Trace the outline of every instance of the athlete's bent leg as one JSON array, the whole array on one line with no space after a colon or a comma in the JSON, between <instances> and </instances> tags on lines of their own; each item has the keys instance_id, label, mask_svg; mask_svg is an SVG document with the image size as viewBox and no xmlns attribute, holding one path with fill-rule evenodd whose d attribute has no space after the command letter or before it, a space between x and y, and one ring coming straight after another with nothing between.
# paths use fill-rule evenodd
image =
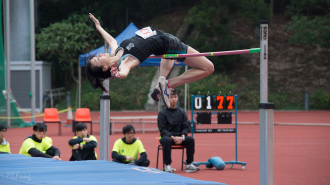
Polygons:
<instances>
[{"instance_id":1,"label":"athlete's bent leg","mask_svg":"<svg viewBox=\"0 0 330 185\"><path fill-rule=\"evenodd\" d=\"M160 76L164 76L166 79L174 64L174 60L166 59L161 59L160 66Z\"/></svg>"},{"instance_id":2,"label":"athlete's bent leg","mask_svg":"<svg viewBox=\"0 0 330 185\"><path fill-rule=\"evenodd\" d=\"M163 89L165 88L166 79L174 64L174 60L166 59L161 59L160 68L160 75L156 86L151 94L152 99L157 102L158 102L161 95L159 84L160 81L163 85L164 86Z\"/></svg>"},{"instance_id":3,"label":"athlete's bent leg","mask_svg":"<svg viewBox=\"0 0 330 185\"><path fill-rule=\"evenodd\" d=\"M184 62L188 66L194 68L187 71L181 75L175 78L169 80L169 87L174 88L183 84L193 82L204 78L208 76L213 73L214 69L214 64L205 57L187 57ZM194 49L190 47L188 47L187 52L187 54L192 53L200 53Z\"/></svg>"}]
</instances>

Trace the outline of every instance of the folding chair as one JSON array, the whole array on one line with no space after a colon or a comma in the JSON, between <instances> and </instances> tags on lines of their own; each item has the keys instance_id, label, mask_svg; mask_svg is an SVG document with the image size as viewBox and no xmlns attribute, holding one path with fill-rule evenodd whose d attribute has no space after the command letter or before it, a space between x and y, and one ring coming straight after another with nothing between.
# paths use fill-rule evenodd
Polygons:
<instances>
[{"instance_id":1,"label":"folding chair","mask_svg":"<svg viewBox=\"0 0 330 185\"><path fill-rule=\"evenodd\" d=\"M58 110L55 108L46 108L44 111L44 118L43 123L59 123L59 129L58 133L60 137L62 135L61 130L61 122L58 115Z\"/></svg>"},{"instance_id":2,"label":"folding chair","mask_svg":"<svg viewBox=\"0 0 330 185\"><path fill-rule=\"evenodd\" d=\"M184 153L184 148L185 150L186 146L177 145L173 145L172 144L171 149L182 149L182 160L181 171L183 171L183 167ZM157 162L156 167L158 169L159 151L160 150L162 150L162 145L160 143L160 138L158 141L157 159ZM164 160L163 162L163 169L164 167ZM159 134L159 139L160 137L160 132Z\"/></svg>"},{"instance_id":3,"label":"folding chair","mask_svg":"<svg viewBox=\"0 0 330 185\"><path fill-rule=\"evenodd\" d=\"M89 123L91 124L91 136L92 134L92 122L90 114L90 112L89 108L80 108L76 109L76 117L74 122L73 120L73 124L72 129L74 133L76 131L75 128L76 123L80 122Z\"/></svg>"}]
</instances>

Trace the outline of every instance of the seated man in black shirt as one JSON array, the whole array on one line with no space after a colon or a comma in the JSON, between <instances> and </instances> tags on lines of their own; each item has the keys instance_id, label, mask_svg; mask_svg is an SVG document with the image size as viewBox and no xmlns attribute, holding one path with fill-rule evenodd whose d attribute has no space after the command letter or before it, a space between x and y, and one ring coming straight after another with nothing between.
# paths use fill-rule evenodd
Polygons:
<instances>
[{"instance_id":1,"label":"seated man in black shirt","mask_svg":"<svg viewBox=\"0 0 330 185\"><path fill-rule=\"evenodd\" d=\"M19 152L19 154L21 154L34 157L40 157L51 158L55 159L60 160L60 150L57 148L53 146L48 141L44 139L47 130L47 126L43 123L38 123L33 126L33 128L34 134L25 139Z\"/></svg>"},{"instance_id":2,"label":"seated man in black shirt","mask_svg":"<svg viewBox=\"0 0 330 185\"><path fill-rule=\"evenodd\" d=\"M73 139L69 140L69 144L72 149L72 156L69 161L91 160L97 160L97 155L94 149L97 147L97 139L92 135L88 135L87 127L85 123L77 123L76 126L76 132L77 136L74 136Z\"/></svg>"},{"instance_id":3,"label":"seated man in black shirt","mask_svg":"<svg viewBox=\"0 0 330 185\"><path fill-rule=\"evenodd\" d=\"M195 150L195 142L193 137L187 136L188 130L188 121L187 116L185 111L179 107L176 106L178 99L177 91L173 88L170 92L169 96L170 108L165 108L160 111L158 115L158 126L161 136L160 142L162 146L163 154L163 160L166 165L165 170L167 172L172 172L171 163L172 162L171 157L171 145L182 145L187 147L186 154L187 154L186 167L186 172L194 172L200 169L192 164Z\"/></svg>"}]
</instances>

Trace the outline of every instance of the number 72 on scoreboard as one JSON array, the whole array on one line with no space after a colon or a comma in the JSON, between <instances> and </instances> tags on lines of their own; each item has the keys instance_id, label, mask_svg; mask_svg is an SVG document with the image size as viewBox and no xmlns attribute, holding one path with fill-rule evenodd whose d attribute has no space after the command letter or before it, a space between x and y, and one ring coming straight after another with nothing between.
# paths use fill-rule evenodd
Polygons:
<instances>
[{"instance_id":1,"label":"number 72 on scoreboard","mask_svg":"<svg viewBox=\"0 0 330 185\"><path fill-rule=\"evenodd\" d=\"M216 95L210 96L212 95L208 95L203 98L199 96L198 97L194 97L194 108L196 109L200 109L204 108L208 110L216 109L218 110L222 110L226 109L230 110L234 109L235 103L235 101L234 96L220 96ZM204 102L203 100L204 98ZM204 107L203 105L204 103Z\"/></svg>"}]
</instances>

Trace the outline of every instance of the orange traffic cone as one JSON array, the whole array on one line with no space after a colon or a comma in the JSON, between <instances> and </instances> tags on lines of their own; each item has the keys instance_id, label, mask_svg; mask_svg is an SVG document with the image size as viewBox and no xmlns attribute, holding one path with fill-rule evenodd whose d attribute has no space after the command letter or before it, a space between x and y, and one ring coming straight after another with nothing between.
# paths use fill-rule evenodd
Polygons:
<instances>
[{"instance_id":1,"label":"orange traffic cone","mask_svg":"<svg viewBox=\"0 0 330 185\"><path fill-rule=\"evenodd\" d=\"M69 108L67 116L67 125L72 125L73 117L72 112L71 105L69 105Z\"/></svg>"}]
</instances>

